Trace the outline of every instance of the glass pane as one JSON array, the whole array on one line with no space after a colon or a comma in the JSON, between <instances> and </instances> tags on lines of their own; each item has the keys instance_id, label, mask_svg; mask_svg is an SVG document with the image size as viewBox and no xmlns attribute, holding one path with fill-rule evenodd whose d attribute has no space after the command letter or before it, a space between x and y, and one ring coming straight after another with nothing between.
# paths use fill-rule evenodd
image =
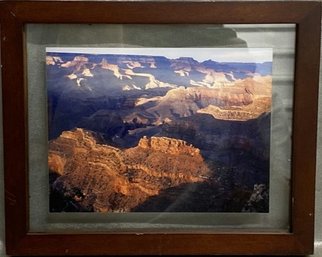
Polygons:
<instances>
[{"instance_id":1,"label":"glass pane","mask_svg":"<svg viewBox=\"0 0 322 257\"><path fill-rule=\"evenodd\" d=\"M289 227L290 166L295 25L95 25L27 24L26 29L29 112L30 222L31 231L64 231L71 232L94 231L202 231L232 230L287 231ZM83 148L85 140L104 151L93 157ZM122 157L122 169L111 168L116 152ZM111 169L114 175L105 176ZM97 163L91 169L94 158ZM266 85L265 90L259 85ZM152 156L148 162L147 155Z\"/></svg>"}]
</instances>

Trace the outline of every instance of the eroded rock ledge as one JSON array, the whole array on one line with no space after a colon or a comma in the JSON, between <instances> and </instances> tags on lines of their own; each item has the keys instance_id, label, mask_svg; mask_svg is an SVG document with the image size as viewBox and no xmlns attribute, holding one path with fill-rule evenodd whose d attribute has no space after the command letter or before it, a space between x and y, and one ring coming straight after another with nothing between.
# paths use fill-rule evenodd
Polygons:
<instances>
[{"instance_id":1,"label":"eroded rock ledge","mask_svg":"<svg viewBox=\"0 0 322 257\"><path fill-rule=\"evenodd\" d=\"M58 176L52 186L52 190L59 194L65 194L76 188L82 194L79 201L80 207L83 203L85 209L90 206L95 211L115 211L119 212L128 211L142 203L150 197L158 194L162 190L188 183L202 182L210 176L209 168L200 154L200 150L182 140L163 137L143 137L136 147L121 150L101 143L100 138L97 134L77 127L74 131L64 131L60 137L50 142L48 162L50 171Z\"/></svg>"}]
</instances>

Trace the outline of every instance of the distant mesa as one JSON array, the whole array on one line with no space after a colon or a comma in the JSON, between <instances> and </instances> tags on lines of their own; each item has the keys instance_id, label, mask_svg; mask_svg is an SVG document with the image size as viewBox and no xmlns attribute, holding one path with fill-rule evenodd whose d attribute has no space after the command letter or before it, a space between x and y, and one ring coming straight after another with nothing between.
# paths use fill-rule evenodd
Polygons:
<instances>
[{"instance_id":1,"label":"distant mesa","mask_svg":"<svg viewBox=\"0 0 322 257\"><path fill-rule=\"evenodd\" d=\"M68 61L65 63L61 64L61 67L67 68L72 67L77 67L75 68L79 69L87 63L88 63L88 58L81 56L75 56L73 60L72 61Z\"/></svg>"},{"instance_id":2,"label":"distant mesa","mask_svg":"<svg viewBox=\"0 0 322 257\"><path fill-rule=\"evenodd\" d=\"M150 102L154 103L153 107L147 109L146 111L150 113L158 113L158 122L161 123L168 119L174 119L176 115L180 117L187 117L197 113L202 113L211 114L215 119L244 121L257 118L264 113L270 112L271 104L271 89L267 88L267 84L272 82L265 78L259 81L247 79L243 82L239 82L233 87L225 87L212 89L203 87L190 87L186 88L182 87L175 88L168 91L165 96L161 97L146 99L140 98L136 104L139 105Z\"/></svg>"},{"instance_id":3,"label":"distant mesa","mask_svg":"<svg viewBox=\"0 0 322 257\"><path fill-rule=\"evenodd\" d=\"M59 63L63 63L63 61L61 57L55 56L46 56L46 65L56 65L57 63L61 64Z\"/></svg>"},{"instance_id":4,"label":"distant mesa","mask_svg":"<svg viewBox=\"0 0 322 257\"><path fill-rule=\"evenodd\" d=\"M120 72L120 70L118 66L119 65L113 64L108 63L108 62L104 57L102 61L100 64L101 68L104 69L109 70L113 72L114 76L120 79L124 78L123 77Z\"/></svg>"},{"instance_id":5,"label":"distant mesa","mask_svg":"<svg viewBox=\"0 0 322 257\"><path fill-rule=\"evenodd\" d=\"M83 77L94 77L100 74L105 70L105 72L111 72L117 79L121 80L120 85L120 89L127 90L138 90L162 87L169 87L184 86L189 87L194 86L212 88L216 88L232 86L246 78L252 78L255 76L271 76L271 63L221 63L209 60L204 62L198 62L192 58L184 57L173 59L169 59L165 57L121 55L95 55L95 59L92 55L76 55L70 60L48 53L46 60L47 66L58 66L66 69L70 72L68 78L72 80ZM138 81L131 81L135 77L145 77L150 81L144 85L136 83Z\"/></svg>"}]
</instances>

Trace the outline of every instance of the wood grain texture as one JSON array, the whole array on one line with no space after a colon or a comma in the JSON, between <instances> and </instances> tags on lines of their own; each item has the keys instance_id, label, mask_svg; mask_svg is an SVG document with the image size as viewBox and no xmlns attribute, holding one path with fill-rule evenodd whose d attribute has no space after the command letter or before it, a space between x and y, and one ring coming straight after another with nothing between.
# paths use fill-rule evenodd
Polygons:
<instances>
[{"instance_id":1,"label":"wood grain texture","mask_svg":"<svg viewBox=\"0 0 322 257\"><path fill-rule=\"evenodd\" d=\"M58 20L61 23L121 23L126 24L131 23L142 24L146 23L153 24L160 23L164 24L179 23L183 24L208 23L216 24L229 23L292 23L297 22L303 18L309 12L314 8L319 8L319 3L315 2L289 2L285 3L277 2L219 2L215 3L207 2L122 2L88 2L82 1L78 2L60 1L45 2L35 1L14 1L9 4L10 8L10 14L26 22L57 23Z\"/></svg>"},{"instance_id":2,"label":"wood grain texture","mask_svg":"<svg viewBox=\"0 0 322 257\"><path fill-rule=\"evenodd\" d=\"M292 154L292 208L292 232L296 234L298 238L307 248L311 246L313 252L312 240L314 242L314 235L306 228L314 226L314 204L316 153L317 129L318 103L319 67L320 47L320 36L321 28L316 25L321 23L321 9L317 8L310 11L306 17L301 20L297 27L296 44L295 76L294 99L293 127Z\"/></svg>"},{"instance_id":3,"label":"wood grain texture","mask_svg":"<svg viewBox=\"0 0 322 257\"><path fill-rule=\"evenodd\" d=\"M27 188L28 178L27 174L28 170L27 135L28 131L27 122L27 94L24 79L23 36L23 25L12 15L6 15L10 10L6 8L1 8L1 33L1 54L3 93L3 124L4 160L5 200L6 240L8 249L14 248L15 243L19 241L26 235L28 223L28 192Z\"/></svg>"},{"instance_id":4,"label":"wood grain texture","mask_svg":"<svg viewBox=\"0 0 322 257\"><path fill-rule=\"evenodd\" d=\"M317 107L320 40L320 14L321 4L317 2L219 2L215 3L205 2L201 3L185 2L74 2L52 1L48 2L34 1L1 1L0 5L1 33L1 53L3 92L5 195L6 203L6 241L7 253L11 255L99 255L182 254L258 254L274 255L287 254L308 254L313 252L315 161L316 143ZM292 164L292 224L291 233L280 234L272 233L222 233L216 232L207 234L194 232L181 234L167 233L160 234L156 233L139 235L130 233L88 234L28 234L28 157L27 90L25 77L24 38L24 23L81 23L166 24L194 24L251 23L297 23L297 29L294 104Z\"/></svg>"}]
</instances>

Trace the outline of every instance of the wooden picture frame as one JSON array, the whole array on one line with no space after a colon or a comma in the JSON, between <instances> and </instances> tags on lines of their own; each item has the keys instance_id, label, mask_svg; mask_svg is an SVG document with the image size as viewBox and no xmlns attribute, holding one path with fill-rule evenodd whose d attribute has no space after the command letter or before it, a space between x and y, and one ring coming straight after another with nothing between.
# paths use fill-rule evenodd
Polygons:
<instances>
[{"instance_id":1,"label":"wooden picture frame","mask_svg":"<svg viewBox=\"0 0 322 257\"><path fill-rule=\"evenodd\" d=\"M284 2L116 2L64 1L28 1L0 1L1 33L1 56L2 72L4 143L5 195L6 232L6 247L8 255L159 255L182 254L253 255L301 255L313 253L314 231L314 207L316 143L320 42L320 17L321 3L304 1ZM54 233L30 233L29 228L28 185L28 121L25 43L24 26L29 23L67 23L162 24L244 24L291 23L296 24L296 49L292 149L291 211L290 219L291 227L289 233L257 232L237 232L239 231L205 233L201 232L181 233L107 233L60 234Z\"/></svg>"}]
</instances>

